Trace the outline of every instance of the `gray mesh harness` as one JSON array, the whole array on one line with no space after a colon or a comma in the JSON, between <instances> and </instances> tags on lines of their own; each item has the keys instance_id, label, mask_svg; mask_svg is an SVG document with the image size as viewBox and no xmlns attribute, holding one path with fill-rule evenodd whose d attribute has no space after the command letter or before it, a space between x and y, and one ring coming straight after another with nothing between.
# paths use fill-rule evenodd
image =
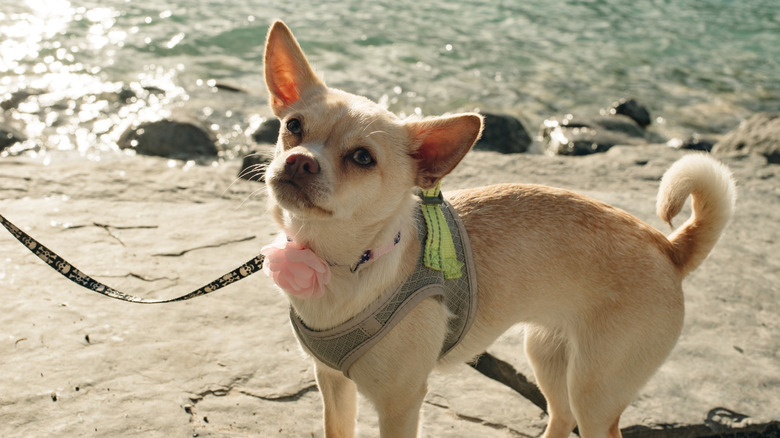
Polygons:
<instances>
[{"instance_id":1,"label":"gray mesh harness","mask_svg":"<svg viewBox=\"0 0 780 438\"><path fill-rule=\"evenodd\" d=\"M412 309L426 298L437 297L443 301L453 316L449 320L448 333L440 354L440 358L458 344L473 322L477 305L476 271L470 244L462 222L450 204L444 201L442 210L451 231L458 259L465 267L463 275L456 279L445 279L442 272L426 268L422 262L427 230L420 208L415 209L421 250L415 270L407 280L390 294L383 296L359 314L338 326L328 330L318 331L309 329L291 307L290 316L295 334L303 346L319 360L334 369L340 370L349 378L349 367L387 333Z\"/></svg>"}]
</instances>

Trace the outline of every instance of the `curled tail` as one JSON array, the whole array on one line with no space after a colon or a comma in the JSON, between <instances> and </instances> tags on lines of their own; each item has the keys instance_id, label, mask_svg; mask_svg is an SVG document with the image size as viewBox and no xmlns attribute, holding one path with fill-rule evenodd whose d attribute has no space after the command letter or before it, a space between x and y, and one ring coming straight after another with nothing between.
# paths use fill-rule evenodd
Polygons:
<instances>
[{"instance_id":1,"label":"curled tail","mask_svg":"<svg viewBox=\"0 0 780 438\"><path fill-rule=\"evenodd\" d=\"M657 215L672 226L671 220L680 212L688 196L692 196L692 215L682 226L674 231L669 237L672 247L672 259L684 277L702 263L714 246L731 217L736 197L736 187L730 170L718 161L704 154L691 154L680 159L667 170L662 179L657 200Z\"/></svg>"}]
</instances>

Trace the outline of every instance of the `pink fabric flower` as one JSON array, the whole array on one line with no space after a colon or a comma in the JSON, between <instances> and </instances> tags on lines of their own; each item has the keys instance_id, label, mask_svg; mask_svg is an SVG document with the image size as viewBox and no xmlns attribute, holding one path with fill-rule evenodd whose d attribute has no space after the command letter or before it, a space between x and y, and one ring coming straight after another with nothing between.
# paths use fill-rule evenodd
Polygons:
<instances>
[{"instance_id":1,"label":"pink fabric flower","mask_svg":"<svg viewBox=\"0 0 780 438\"><path fill-rule=\"evenodd\" d=\"M274 243L264 246L260 251L265 257L262 270L267 275L280 287L287 293L302 299L321 297L324 293L324 286L330 281L331 275L330 268L327 263L310 250L294 242L283 240L278 240Z\"/></svg>"}]
</instances>

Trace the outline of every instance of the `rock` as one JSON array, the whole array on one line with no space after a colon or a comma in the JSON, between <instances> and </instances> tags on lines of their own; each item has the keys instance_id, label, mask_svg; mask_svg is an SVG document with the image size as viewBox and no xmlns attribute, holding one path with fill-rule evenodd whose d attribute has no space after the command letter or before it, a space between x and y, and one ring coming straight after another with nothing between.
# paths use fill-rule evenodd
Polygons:
<instances>
[{"instance_id":1,"label":"rock","mask_svg":"<svg viewBox=\"0 0 780 438\"><path fill-rule=\"evenodd\" d=\"M278 118L273 117L263 121L256 131L252 135L252 139L256 142L261 144L265 143L272 144L276 144L278 139L281 123Z\"/></svg>"},{"instance_id":2,"label":"rock","mask_svg":"<svg viewBox=\"0 0 780 438\"><path fill-rule=\"evenodd\" d=\"M481 139L475 144L474 149L479 150L490 150L506 154L513 153L521 153L526 152L532 141L530 136L520 121L516 118L508 115L488 113L483 113L484 119L484 128Z\"/></svg>"},{"instance_id":3,"label":"rock","mask_svg":"<svg viewBox=\"0 0 780 438\"><path fill-rule=\"evenodd\" d=\"M205 129L190 121L168 120L160 120L160 121L144 123L136 127L132 127L122 134L118 142L119 147L123 149L132 148L139 154L181 159L187 159L205 156L216 156L218 152L212 135Z\"/></svg>"},{"instance_id":4,"label":"rock","mask_svg":"<svg viewBox=\"0 0 780 438\"><path fill-rule=\"evenodd\" d=\"M44 91L40 90L28 89L22 89L11 93L10 97L6 100L0 102L0 108L5 111L11 109L15 109L25 100L29 97L44 94Z\"/></svg>"},{"instance_id":5,"label":"rock","mask_svg":"<svg viewBox=\"0 0 780 438\"><path fill-rule=\"evenodd\" d=\"M602 116L586 119L574 119L572 115L568 115L561 120L551 119L546 120L542 126L541 133L543 148L550 155L585 155L608 151L613 145L631 145L646 144L644 130L632 119L623 115Z\"/></svg>"},{"instance_id":6,"label":"rock","mask_svg":"<svg viewBox=\"0 0 780 438\"><path fill-rule=\"evenodd\" d=\"M242 164L237 177L251 181L265 182L264 177L266 168L273 158L273 153L269 151L263 151L259 150L248 154L243 157Z\"/></svg>"},{"instance_id":7,"label":"rock","mask_svg":"<svg viewBox=\"0 0 780 438\"><path fill-rule=\"evenodd\" d=\"M712 152L718 153L740 151L760 154L766 157L769 163L780 164L780 114L772 113L758 113L741 123L738 127L727 134L713 146Z\"/></svg>"},{"instance_id":8,"label":"rock","mask_svg":"<svg viewBox=\"0 0 780 438\"><path fill-rule=\"evenodd\" d=\"M218 90L236 93L246 93L246 91L238 87L224 83L220 83L218 82L214 85Z\"/></svg>"},{"instance_id":9,"label":"rock","mask_svg":"<svg viewBox=\"0 0 780 438\"><path fill-rule=\"evenodd\" d=\"M9 124L0 116L0 151L16 143L26 141L27 139L25 135L15 128Z\"/></svg>"},{"instance_id":10,"label":"rock","mask_svg":"<svg viewBox=\"0 0 780 438\"><path fill-rule=\"evenodd\" d=\"M644 106L633 99L622 99L612 104L608 112L613 115L624 115L632 118L640 127L645 128L651 124L651 119L648 111Z\"/></svg>"},{"instance_id":11,"label":"rock","mask_svg":"<svg viewBox=\"0 0 780 438\"><path fill-rule=\"evenodd\" d=\"M676 138L669 140L666 144L669 146L677 149L701 151L710 152L712 149L715 142L707 139L702 139L698 134L694 134L684 139Z\"/></svg>"},{"instance_id":12,"label":"rock","mask_svg":"<svg viewBox=\"0 0 780 438\"><path fill-rule=\"evenodd\" d=\"M98 100L104 100L115 107L135 102L139 99L138 94L132 89L128 87L124 87L117 92L115 91L104 91L96 96Z\"/></svg>"},{"instance_id":13,"label":"rock","mask_svg":"<svg viewBox=\"0 0 780 438\"><path fill-rule=\"evenodd\" d=\"M144 86L143 89L151 95L161 96L166 94L165 90L155 86Z\"/></svg>"},{"instance_id":14,"label":"rock","mask_svg":"<svg viewBox=\"0 0 780 438\"><path fill-rule=\"evenodd\" d=\"M137 100L137 95L132 89L125 87L117 94L117 98L119 102L125 103L129 103Z\"/></svg>"}]
</instances>

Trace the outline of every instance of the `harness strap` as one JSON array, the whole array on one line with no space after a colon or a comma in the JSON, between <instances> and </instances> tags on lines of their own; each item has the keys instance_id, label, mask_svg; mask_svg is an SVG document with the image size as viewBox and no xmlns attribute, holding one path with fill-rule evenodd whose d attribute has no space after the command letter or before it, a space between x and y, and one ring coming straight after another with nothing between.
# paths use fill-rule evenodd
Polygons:
<instances>
[{"instance_id":1,"label":"harness strap","mask_svg":"<svg viewBox=\"0 0 780 438\"><path fill-rule=\"evenodd\" d=\"M244 278L261 270L264 258L262 254L255 257L239 267L202 287L185 295L176 298L159 300L142 298L121 292L106 285L92 278L84 273L17 227L0 214L0 223L18 240L35 255L64 277L81 286L103 295L120 300L128 302L147 304L156 304L182 301L208 294Z\"/></svg>"},{"instance_id":2,"label":"harness strap","mask_svg":"<svg viewBox=\"0 0 780 438\"><path fill-rule=\"evenodd\" d=\"M454 279L462 277L462 264L458 261L453 242L452 235L442 211L441 206L444 202L441 190L441 179L433 189L422 190L421 207L428 232L425 243L424 256L424 263L426 267L443 272L446 279Z\"/></svg>"},{"instance_id":3,"label":"harness strap","mask_svg":"<svg viewBox=\"0 0 780 438\"><path fill-rule=\"evenodd\" d=\"M452 315L448 320L448 332L440 353L441 358L458 344L473 322L477 306L476 269L468 236L462 221L450 204L442 200L443 206L437 207L444 220L442 228L446 228L452 244L455 261L466 268L461 276L447 279L442 271L429 268L423 262L425 251L424 243L430 230L426 225L423 209L416 209L415 218L420 249L415 270L397 287L388 291L360 313L332 328L323 330L315 330L308 327L291 305L290 317L295 334L302 346L321 362L335 370L339 370L349 379L349 369L360 357L376 344L417 305L428 298L437 298Z\"/></svg>"}]
</instances>

